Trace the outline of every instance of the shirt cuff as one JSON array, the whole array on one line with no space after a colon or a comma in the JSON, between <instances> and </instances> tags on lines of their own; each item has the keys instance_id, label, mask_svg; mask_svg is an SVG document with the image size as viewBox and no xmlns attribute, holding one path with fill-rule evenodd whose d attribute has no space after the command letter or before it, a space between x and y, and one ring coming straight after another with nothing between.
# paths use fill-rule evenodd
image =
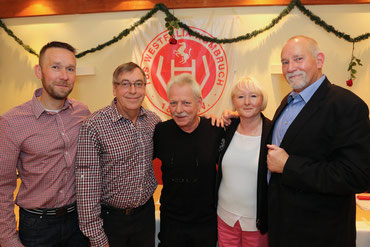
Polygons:
<instances>
[{"instance_id":1,"label":"shirt cuff","mask_svg":"<svg viewBox=\"0 0 370 247\"><path fill-rule=\"evenodd\" d=\"M92 238L90 238L91 247L103 247L108 244L109 244L108 239L105 233L103 232L104 233L96 237Z\"/></svg>"}]
</instances>

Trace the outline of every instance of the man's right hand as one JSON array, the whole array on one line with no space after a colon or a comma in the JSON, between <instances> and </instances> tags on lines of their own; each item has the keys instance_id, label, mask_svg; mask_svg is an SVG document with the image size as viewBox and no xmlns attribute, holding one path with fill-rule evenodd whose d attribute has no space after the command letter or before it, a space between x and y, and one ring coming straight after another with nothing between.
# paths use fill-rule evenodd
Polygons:
<instances>
[{"instance_id":1,"label":"man's right hand","mask_svg":"<svg viewBox=\"0 0 370 247\"><path fill-rule=\"evenodd\" d=\"M221 118L223 121L225 126L227 126L231 124L231 119L234 118L240 117L239 116L239 115L237 111L225 110L224 110L221 116Z\"/></svg>"},{"instance_id":2,"label":"man's right hand","mask_svg":"<svg viewBox=\"0 0 370 247\"><path fill-rule=\"evenodd\" d=\"M215 126L220 127L224 128L225 126L223 120L220 118L219 118L212 114L207 114L205 115L204 115L206 119L211 119L211 125L213 126L217 125Z\"/></svg>"}]
</instances>

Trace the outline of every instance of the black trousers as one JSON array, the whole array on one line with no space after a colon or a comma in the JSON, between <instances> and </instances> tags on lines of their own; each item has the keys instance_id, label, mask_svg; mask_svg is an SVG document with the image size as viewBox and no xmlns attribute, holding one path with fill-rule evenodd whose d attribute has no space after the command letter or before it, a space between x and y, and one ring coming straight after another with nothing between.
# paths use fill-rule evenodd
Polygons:
<instances>
[{"instance_id":1,"label":"black trousers","mask_svg":"<svg viewBox=\"0 0 370 247\"><path fill-rule=\"evenodd\" d=\"M167 218L164 214L161 213L160 231L158 237L160 242L158 246L161 247L216 247L217 241L217 218L211 220L211 221L203 223L187 223L181 222Z\"/></svg>"},{"instance_id":2,"label":"black trousers","mask_svg":"<svg viewBox=\"0 0 370 247\"><path fill-rule=\"evenodd\" d=\"M131 215L126 215L123 213L113 209L102 207L101 217L103 220L103 225L104 231L107 235L110 247L155 247L155 223L154 202L152 197L140 211L136 212Z\"/></svg>"},{"instance_id":3,"label":"black trousers","mask_svg":"<svg viewBox=\"0 0 370 247\"><path fill-rule=\"evenodd\" d=\"M88 247L88 238L83 235L79 228L78 221L77 210L63 216L42 216L33 214L26 211L21 208L20 211L19 234L20 239L23 245L27 247Z\"/></svg>"}]
</instances>

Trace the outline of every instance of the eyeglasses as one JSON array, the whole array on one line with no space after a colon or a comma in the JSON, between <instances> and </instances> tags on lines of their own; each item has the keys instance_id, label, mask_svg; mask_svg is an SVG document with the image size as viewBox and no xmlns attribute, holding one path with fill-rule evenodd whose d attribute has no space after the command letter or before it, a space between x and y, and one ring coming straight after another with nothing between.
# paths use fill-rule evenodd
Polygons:
<instances>
[{"instance_id":1,"label":"eyeglasses","mask_svg":"<svg viewBox=\"0 0 370 247\"><path fill-rule=\"evenodd\" d=\"M126 89L131 88L132 84L135 88L142 88L147 84L140 80L139 80L135 82L131 82L127 80L124 80L120 82L116 82L114 83Z\"/></svg>"}]
</instances>

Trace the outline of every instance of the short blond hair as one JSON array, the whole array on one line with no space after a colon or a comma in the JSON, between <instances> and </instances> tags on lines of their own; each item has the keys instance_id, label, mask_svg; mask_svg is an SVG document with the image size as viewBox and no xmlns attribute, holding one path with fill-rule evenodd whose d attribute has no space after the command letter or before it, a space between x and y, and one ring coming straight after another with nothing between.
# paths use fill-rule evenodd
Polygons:
<instances>
[{"instance_id":1,"label":"short blond hair","mask_svg":"<svg viewBox=\"0 0 370 247\"><path fill-rule=\"evenodd\" d=\"M236 81L232 87L231 96L231 101L233 97L234 97L237 90L248 90L248 91L260 94L263 98L263 101L261 107L261 111L265 110L266 107L268 102L268 97L266 92L264 88L255 78L251 77L241 77L240 79Z\"/></svg>"}]
</instances>

